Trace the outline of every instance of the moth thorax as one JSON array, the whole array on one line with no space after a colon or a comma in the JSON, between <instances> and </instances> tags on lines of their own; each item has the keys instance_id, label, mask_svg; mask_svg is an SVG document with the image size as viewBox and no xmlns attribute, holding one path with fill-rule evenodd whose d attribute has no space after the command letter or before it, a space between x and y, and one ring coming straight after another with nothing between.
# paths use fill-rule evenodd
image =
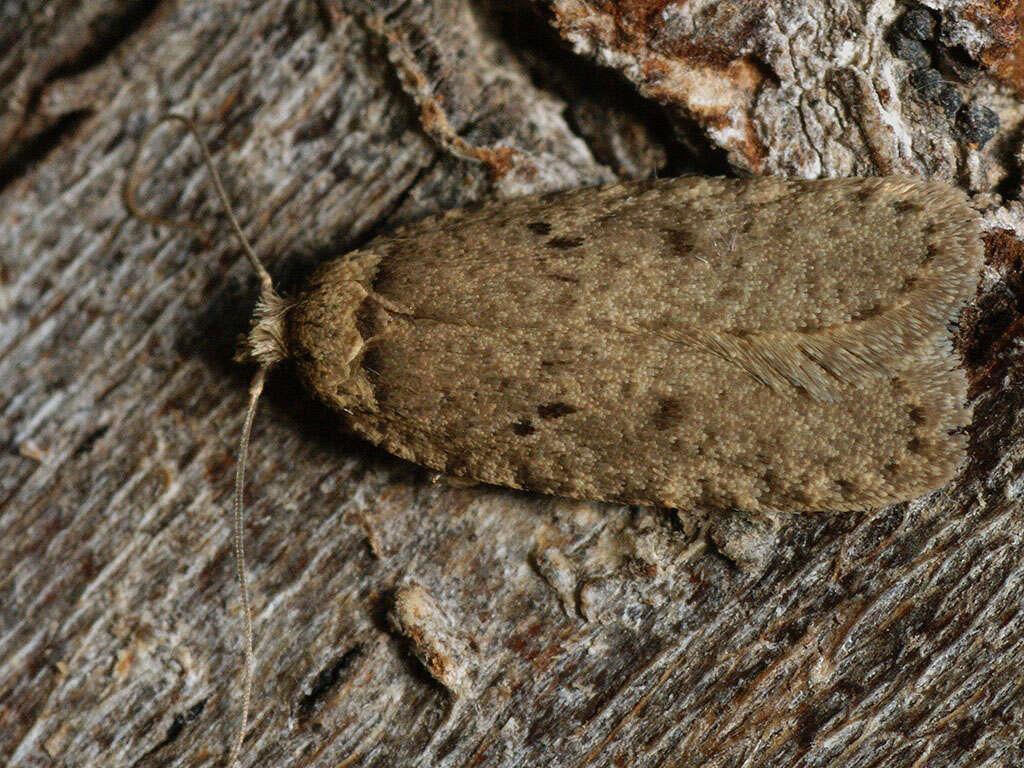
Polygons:
<instances>
[{"instance_id":1,"label":"moth thorax","mask_svg":"<svg viewBox=\"0 0 1024 768\"><path fill-rule=\"evenodd\" d=\"M349 276L351 263L340 260L324 268L312 281L308 291L302 295L289 307L285 321L285 338L288 357L294 361L297 371L311 390L331 406L343 410L376 408L376 400L363 363L368 340L375 333L375 302L371 301L365 285Z\"/></svg>"}]
</instances>

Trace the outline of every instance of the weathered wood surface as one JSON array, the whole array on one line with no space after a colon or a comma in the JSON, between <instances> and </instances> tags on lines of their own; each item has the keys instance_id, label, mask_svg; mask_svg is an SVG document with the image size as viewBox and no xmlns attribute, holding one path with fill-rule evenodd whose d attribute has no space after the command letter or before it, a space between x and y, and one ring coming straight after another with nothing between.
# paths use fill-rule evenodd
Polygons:
<instances>
[{"instance_id":1,"label":"weathered wood surface","mask_svg":"<svg viewBox=\"0 0 1024 768\"><path fill-rule=\"evenodd\" d=\"M240 643L227 507L249 371L230 362L237 335L246 328L256 286L218 211L194 146L171 127L159 132L144 159L149 173L139 195L151 212L203 223L203 237L128 219L119 191L140 135L167 109L199 115L245 227L286 291L315 265L395 223L475 199L659 173L722 172L726 153L736 167L805 174L914 172L960 182L974 191L1019 196L1022 108L1011 87L981 74L957 87L998 111L1003 131L979 152L906 87L907 68L891 56L884 37L899 9L885 3L749 4L760 15L704 11L713 42L670 41L693 30L662 4L469 2L163 2L36 0L0 7L0 645L0 757L11 766L211 765L222 761L237 717ZM989 257L977 306L962 323L963 344L977 399L970 464L951 487L924 500L861 513L751 518L729 512L630 509L432 483L429 474L339 433L337 421L307 398L285 369L274 374L255 424L246 526L256 619L255 709L242 756L245 765L472 766L1016 766L1024 763L1024 425L1022 207L986 197ZM457 158L436 143L438 106L485 164ZM955 41L1005 78L1008 58L962 34ZM387 51L426 75L417 99L404 91ZM560 45L555 31L626 75L600 68ZM956 32L963 4L950 3L943 21ZM423 665L410 651L434 652Z\"/></svg>"}]
</instances>

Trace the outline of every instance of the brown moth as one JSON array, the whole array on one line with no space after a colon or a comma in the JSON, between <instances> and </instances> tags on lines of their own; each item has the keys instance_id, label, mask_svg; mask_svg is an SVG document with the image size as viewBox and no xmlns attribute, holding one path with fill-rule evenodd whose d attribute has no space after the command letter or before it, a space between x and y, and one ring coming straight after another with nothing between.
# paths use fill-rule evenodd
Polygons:
<instances>
[{"instance_id":1,"label":"brown moth","mask_svg":"<svg viewBox=\"0 0 1024 768\"><path fill-rule=\"evenodd\" d=\"M893 178L819 180L683 178L626 183L489 203L421 220L323 266L294 301L265 301L249 341L250 355L264 365L290 358L312 392L342 415L353 430L394 454L452 476L577 498L677 507L699 504L747 509L848 510L912 499L947 482L964 457L967 383L952 347L950 326L976 288L982 256L979 217L961 192L943 184Z\"/></svg>"}]
</instances>

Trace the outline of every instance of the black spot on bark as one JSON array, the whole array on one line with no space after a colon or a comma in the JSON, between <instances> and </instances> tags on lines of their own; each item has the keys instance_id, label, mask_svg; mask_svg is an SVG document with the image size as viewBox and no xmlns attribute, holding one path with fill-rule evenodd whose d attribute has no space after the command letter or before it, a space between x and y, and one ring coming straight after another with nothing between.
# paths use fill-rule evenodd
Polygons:
<instances>
[{"instance_id":1,"label":"black spot on bark","mask_svg":"<svg viewBox=\"0 0 1024 768\"><path fill-rule=\"evenodd\" d=\"M652 422L656 430L663 431L672 428L680 422L686 415L687 410L684 403L680 400L676 398L661 398L658 403L658 407L652 417Z\"/></svg>"},{"instance_id":2,"label":"black spot on bark","mask_svg":"<svg viewBox=\"0 0 1024 768\"><path fill-rule=\"evenodd\" d=\"M521 436L527 436L536 432L536 428L534 427L529 419L523 419L512 424L512 429L515 434Z\"/></svg>"},{"instance_id":3,"label":"black spot on bark","mask_svg":"<svg viewBox=\"0 0 1024 768\"><path fill-rule=\"evenodd\" d=\"M982 723L976 721L970 720L956 732L955 737L957 743L963 750L968 751L972 749L977 741L979 736L983 729Z\"/></svg>"},{"instance_id":4,"label":"black spot on bark","mask_svg":"<svg viewBox=\"0 0 1024 768\"><path fill-rule=\"evenodd\" d=\"M551 231L551 226L549 223L542 221L534 221L526 225L528 229L538 235L548 235Z\"/></svg>"},{"instance_id":5,"label":"black spot on bark","mask_svg":"<svg viewBox=\"0 0 1024 768\"><path fill-rule=\"evenodd\" d=\"M552 419L559 418L577 412L576 408L563 402L555 402L553 403L538 405L537 411L539 416L544 419Z\"/></svg>"},{"instance_id":6,"label":"black spot on bark","mask_svg":"<svg viewBox=\"0 0 1024 768\"><path fill-rule=\"evenodd\" d=\"M311 686L310 691L298 701L297 714L300 720L305 720L312 714L318 702L323 699L328 692L337 685L343 673L361 653L363 648L357 644L318 672Z\"/></svg>"},{"instance_id":7,"label":"black spot on bark","mask_svg":"<svg viewBox=\"0 0 1024 768\"><path fill-rule=\"evenodd\" d=\"M341 108L340 100L330 104L324 109L299 123L296 127L294 137L296 143L300 144L318 139L329 133L336 121Z\"/></svg>"},{"instance_id":8,"label":"black spot on bark","mask_svg":"<svg viewBox=\"0 0 1024 768\"><path fill-rule=\"evenodd\" d=\"M180 735L187 724L196 720L202 713L205 707L206 700L204 698L186 710L175 715L165 737L164 744L175 741Z\"/></svg>"},{"instance_id":9,"label":"black spot on bark","mask_svg":"<svg viewBox=\"0 0 1024 768\"><path fill-rule=\"evenodd\" d=\"M80 444L74 449L73 456L76 457L89 452L97 441L103 437L109 429L109 425L103 425L94 429L85 436Z\"/></svg>"},{"instance_id":10,"label":"black spot on bark","mask_svg":"<svg viewBox=\"0 0 1024 768\"><path fill-rule=\"evenodd\" d=\"M546 244L550 247L564 250L578 247L584 243L584 237L555 237L548 240Z\"/></svg>"}]
</instances>

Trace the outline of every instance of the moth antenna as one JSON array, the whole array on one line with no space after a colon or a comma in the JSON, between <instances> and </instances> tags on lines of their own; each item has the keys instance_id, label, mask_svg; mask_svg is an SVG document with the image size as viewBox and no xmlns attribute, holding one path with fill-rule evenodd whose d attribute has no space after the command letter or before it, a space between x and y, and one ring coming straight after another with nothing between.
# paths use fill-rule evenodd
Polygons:
<instances>
[{"instance_id":1,"label":"moth antenna","mask_svg":"<svg viewBox=\"0 0 1024 768\"><path fill-rule=\"evenodd\" d=\"M136 192L139 181L138 174L142 151L149 142L156 129L167 122L177 122L183 125L191 134L200 148L205 166L210 174L219 199L228 218L235 236L250 263L260 280L263 294L273 293L273 282L269 273L261 262L241 228L208 148L195 123L192 119L178 113L167 113L147 129L136 149L129 172L122 190L124 203L131 215L140 220L150 223L182 228L200 229L194 222L169 219L152 215L141 210L136 201Z\"/></svg>"},{"instance_id":2,"label":"moth antenna","mask_svg":"<svg viewBox=\"0 0 1024 768\"><path fill-rule=\"evenodd\" d=\"M236 577L242 606L244 650L241 718L231 745L227 764L232 767L239 757L247 728L252 696L253 672L255 664L252 614L245 565L243 502L246 462L254 418L269 366L287 355L283 335L284 316L288 305L274 290L272 278L258 257L241 228L208 148L193 120L180 114L167 113L148 129L138 145L122 191L125 205L131 215L146 222L180 228L200 229L194 222L172 220L142 212L136 201L140 156L155 130L164 123L173 121L184 125L199 145L204 162L235 236L261 283L261 293L244 357L259 362L260 366L251 383L247 408L239 445L233 492L232 535Z\"/></svg>"},{"instance_id":3,"label":"moth antenna","mask_svg":"<svg viewBox=\"0 0 1024 768\"><path fill-rule=\"evenodd\" d=\"M237 581L242 605L245 643L243 673L242 710L239 724L230 749L227 765L232 767L240 754L247 727L252 695L253 670L255 665L252 617L245 566L243 519L243 501L246 461L253 423L259 399L263 389L269 366L265 365L259 368L250 385L248 405L239 444L233 495L233 547Z\"/></svg>"}]
</instances>

